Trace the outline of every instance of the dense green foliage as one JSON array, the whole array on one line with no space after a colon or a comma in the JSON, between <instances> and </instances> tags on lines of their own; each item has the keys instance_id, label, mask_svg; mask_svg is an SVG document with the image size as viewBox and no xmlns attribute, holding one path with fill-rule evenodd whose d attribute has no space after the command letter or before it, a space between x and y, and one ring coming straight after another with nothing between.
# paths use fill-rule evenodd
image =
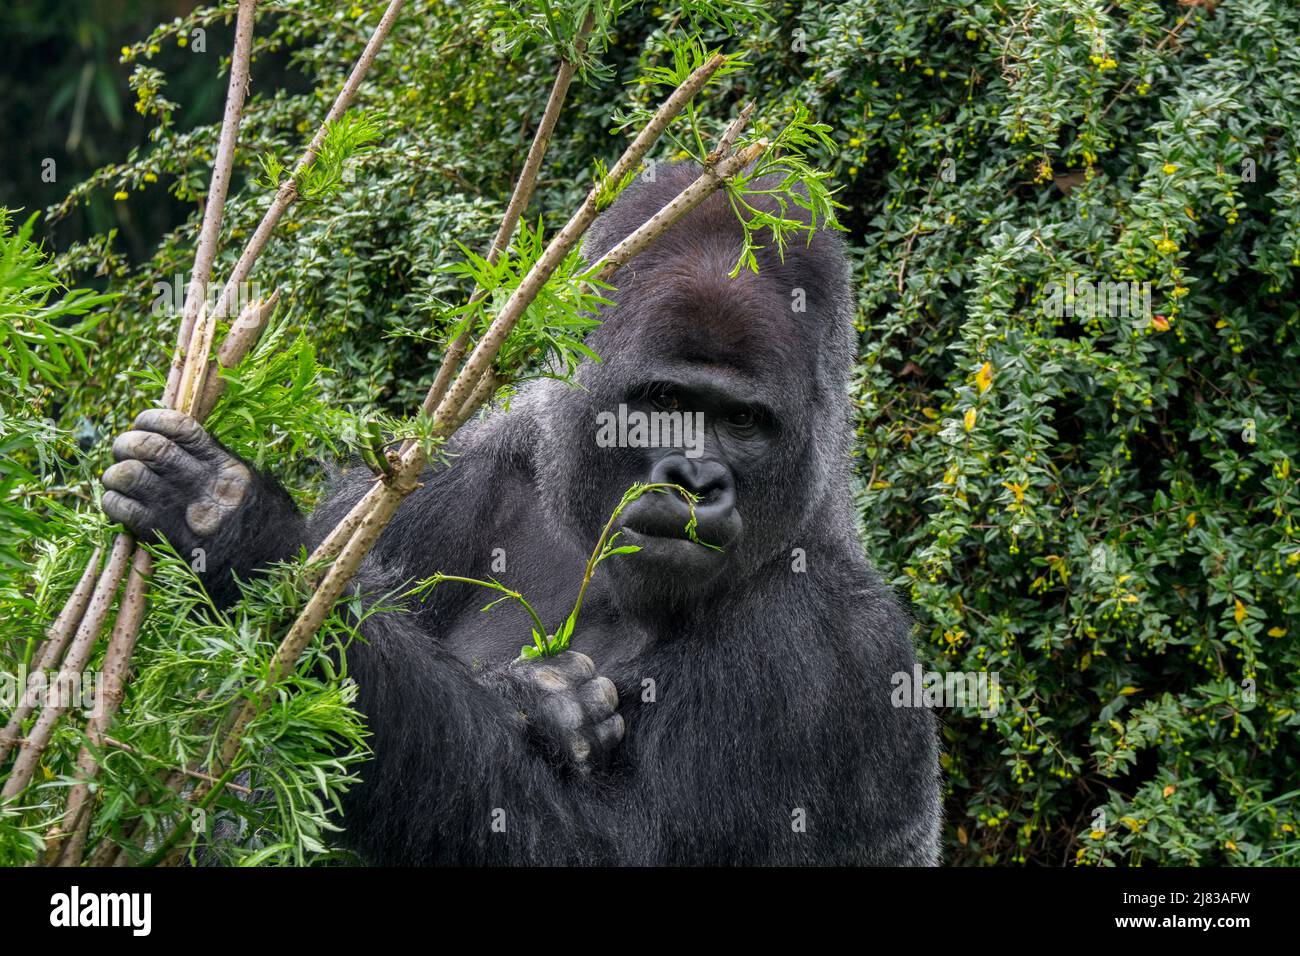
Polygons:
<instances>
[{"instance_id":1,"label":"dense green foliage","mask_svg":"<svg viewBox=\"0 0 1300 956\"><path fill-rule=\"evenodd\" d=\"M1300 505L1296 268L1300 263L1300 19L1289 0L1051 0L853 0L772 5L767 21L701 26L706 40L748 61L705 95L700 120L713 133L751 97L772 117L806 106L833 141L809 146L831 176L855 252L861 345L856 387L862 525L871 557L913 602L922 657L934 671L997 671L1004 697L996 717L950 710L943 721L948 782L946 858L954 863L1221 864L1295 863L1300 792L1300 546L1292 515ZM254 275L261 290L281 292L281 336L307 335L278 372L250 362L247 390L232 389L219 435L258 462L272 461L310 499L308 458L348 433L342 412L409 414L441 351L440 328L469 285L463 250L486 248L553 76L554 56L522 31L503 6L412 2L361 96L380 133L328 201L298 204ZM158 284L188 269L197 214L143 262L130 262L107 233L74 247L58 260L70 284L103 277L120 297L99 312L90 376L71 376L59 393L61 425L99 435L86 460L33 466L62 501L89 495L109 437L145 405L139 373L166 360L176 314L154 310ZM321 92L292 96L254 82L218 276L225 272L270 195L254 181L298 155L383 6L287 0L263 6L256 43L259 56L285 56ZM659 100L660 88L622 85L664 63L663 31L681 20L668 4L625 12L597 70L571 92L530 217L554 227L626 141L618 118ZM162 190L192 205L205 189L216 128L176 129L164 79L190 29L226 15L202 10L127 49L142 113L159 123L154 143L79 185L52 217L92 198L147 204ZM5 580L0 615L35 635L85 558L31 545L44 597L32 609L28 573ZM209 661L192 679L217 680L236 627L171 636L156 622L144 637L150 669ZM1061 309L1053 293L1072 282L1150 282L1151 310ZM301 733L354 739L338 686ZM283 800L301 795L302 775L289 768ZM0 854L15 834L0 818ZM256 400L275 383L280 402ZM187 591L161 590L178 607Z\"/></svg>"}]
</instances>

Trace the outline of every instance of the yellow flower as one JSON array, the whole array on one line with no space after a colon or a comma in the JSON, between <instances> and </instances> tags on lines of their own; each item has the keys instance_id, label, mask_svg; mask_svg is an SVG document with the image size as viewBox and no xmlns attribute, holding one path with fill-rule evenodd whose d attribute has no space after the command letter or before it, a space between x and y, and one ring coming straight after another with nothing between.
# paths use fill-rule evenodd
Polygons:
<instances>
[{"instance_id":1,"label":"yellow flower","mask_svg":"<svg viewBox=\"0 0 1300 956\"><path fill-rule=\"evenodd\" d=\"M115 201L123 201L127 199L128 195L126 191L120 190L115 193L113 197Z\"/></svg>"},{"instance_id":2,"label":"yellow flower","mask_svg":"<svg viewBox=\"0 0 1300 956\"><path fill-rule=\"evenodd\" d=\"M1241 624L1247 616L1247 612L1245 607L1239 599L1234 599L1234 619L1237 624Z\"/></svg>"},{"instance_id":3,"label":"yellow flower","mask_svg":"<svg viewBox=\"0 0 1300 956\"><path fill-rule=\"evenodd\" d=\"M978 39L978 33L973 29L968 29L965 34L967 39L971 41L974 41Z\"/></svg>"},{"instance_id":4,"label":"yellow flower","mask_svg":"<svg viewBox=\"0 0 1300 956\"><path fill-rule=\"evenodd\" d=\"M1165 163L1162 168L1162 171L1167 175L1172 175L1178 168L1175 164L1171 163Z\"/></svg>"},{"instance_id":5,"label":"yellow flower","mask_svg":"<svg viewBox=\"0 0 1300 956\"><path fill-rule=\"evenodd\" d=\"M966 411L964 415L964 427L967 432L972 431L976 423L977 413L975 409L971 408Z\"/></svg>"},{"instance_id":6,"label":"yellow flower","mask_svg":"<svg viewBox=\"0 0 1300 956\"><path fill-rule=\"evenodd\" d=\"M986 361L981 367L976 374L975 379L979 393L983 394L991 387L993 376L993 369L990 363Z\"/></svg>"},{"instance_id":7,"label":"yellow flower","mask_svg":"<svg viewBox=\"0 0 1300 956\"><path fill-rule=\"evenodd\" d=\"M145 173L143 177L144 181L150 183L156 183L158 180L156 174L149 172L151 173Z\"/></svg>"},{"instance_id":8,"label":"yellow flower","mask_svg":"<svg viewBox=\"0 0 1300 956\"><path fill-rule=\"evenodd\" d=\"M1279 638L1285 636L1287 632L1284 628L1275 626L1267 632L1270 637Z\"/></svg>"}]
</instances>

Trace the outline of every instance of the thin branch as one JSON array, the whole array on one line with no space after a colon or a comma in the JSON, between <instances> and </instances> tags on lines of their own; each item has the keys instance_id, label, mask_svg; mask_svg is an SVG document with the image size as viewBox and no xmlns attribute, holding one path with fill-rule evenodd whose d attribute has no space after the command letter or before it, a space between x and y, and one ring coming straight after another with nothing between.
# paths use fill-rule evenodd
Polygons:
<instances>
[{"instance_id":1,"label":"thin branch","mask_svg":"<svg viewBox=\"0 0 1300 956\"><path fill-rule=\"evenodd\" d=\"M512 294L476 346L464 368L439 404L434 420L454 421L483 374L487 371L507 337L541 289L596 217L598 210L597 200L607 185L620 183L629 172L636 169L650 148L673 119L727 60L720 54L716 54L694 71L667 99L610 170L604 180L591 189L579 209L560 232L553 238L532 268Z\"/></svg>"},{"instance_id":2,"label":"thin branch","mask_svg":"<svg viewBox=\"0 0 1300 956\"><path fill-rule=\"evenodd\" d=\"M740 133L748 123L756 107L756 101L750 101L728 127L720 138L717 146L705 159L705 166L713 166L729 155Z\"/></svg>"},{"instance_id":3,"label":"thin branch","mask_svg":"<svg viewBox=\"0 0 1300 956\"><path fill-rule=\"evenodd\" d=\"M562 59L544 111L504 216L486 257L489 263L495 265L509 245L523 212L530 202L544 155L548 147L571 82L576 72L576 63ZM444 396L448 386L467 349L471 331L468 325L450 345L422 405L423 414L432 415ZM487 292L479 288L471 298L471 304L482 299Z\"/></svg>"},{"instance_id":4,"label":"thin branch","mask_svg":"<svg viewBox=\"0 0 1300 956\"><path fill-rule=\"evenodd\" d=\"M386 10L330 110L289 177L281 183L270 205L239 258L213 310L214 316L221 319L237 296L239 286L248 276L287 208L296 200L298 179L316 160L331 125L346 112L393 26L406 0L392 0Z\"/></svg>"},{"instance_id":5,"label":"thin branch","mask_svg":"<svg viewBox=\"0 0 1300 956\"><path fill-rule=\"evenodd\" d=\"M724 186L726 181L758 158L771 145L765 140L760 140L713 166L706 166L701 175L657 212L646 222L607 253L597 277L602 281L608 281L617 270L643 251L658 237L711 194Z\"/></svg>"},{"instance_id":6,"label":"thin branch","mask_svg":"<svg viewBox=\"0 0 1300 956\"><path fill-rule=\"evenodd\" d=\"M256 345L260 339L279 300L278 290L268 300L254 300L245 306L236 322L228 332L214 362L210 363L201 395L195 402L191 414L202 423L211 413L225 388L225 380L220 377L219 371L236 367Z\"/></svg>"}]
</instances>

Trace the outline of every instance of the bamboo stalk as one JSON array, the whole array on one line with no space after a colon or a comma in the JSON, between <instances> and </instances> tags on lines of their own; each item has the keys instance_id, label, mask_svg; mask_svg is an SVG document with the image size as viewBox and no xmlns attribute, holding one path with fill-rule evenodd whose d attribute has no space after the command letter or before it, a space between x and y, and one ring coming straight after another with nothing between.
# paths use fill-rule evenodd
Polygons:
<instances>
[{"instance_id":1,"label":"bamboo stalk","mask_svg":"<svg viewBox=\"0 0 1300 956\"><path fill-rule=\"evenodd\" d=\"M610 170L604 181L591 189L577 212L547 246L542 255L512 294L483 337L479 340L461 373L438 404L435 419L454 420L525 310L597 215L597 199L604 183L620 183L626 174L636 169L653 144L672 120L725 62L725 56L716 54L694 71L667 99Z\"/></svg>"},{"instance_id":2,"label":"bamboo stalk","mask_svg":"<svg viewBox=\"0 0 1300 956\"><path fill-rule=\"evenodd\" d=\"M202 423L211 413L225 388L225 382L220 376L219 371L236 367L252 350L260 339L279 300L278 290L268 300L255 300L246 305L224 339L215 361L209 364L206 374L206 381L201 393L192 410L193 416Z\"/></svg>"}]
</instances>

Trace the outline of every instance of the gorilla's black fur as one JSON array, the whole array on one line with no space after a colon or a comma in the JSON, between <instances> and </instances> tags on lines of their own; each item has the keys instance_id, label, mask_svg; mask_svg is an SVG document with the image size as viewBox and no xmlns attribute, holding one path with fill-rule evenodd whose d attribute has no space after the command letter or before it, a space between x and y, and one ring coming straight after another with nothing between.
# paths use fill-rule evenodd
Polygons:
<instances>
[{"instance_id":1,"label":"gorilla's black fur","mask_svg":"<svg viewBox=\"0 0 1300 956\"><path fill-rule=\"evenodd\" d=\"M363 592L380 593L435 572L499 578L531 599L553 627L567 615L598 530L633 481L678 481L701 493L699 537L725 547L720 554L680 539L685 506L669 495L648 495L627 510L623 539L644 549L602 564L589 591L573 646L595 661L570 652L553 665L509 664L530 634L529 618L513 605L480 614L488 594L469 585L441 584L414 613L377 615L365 625L367 643L348 652L376 752L345 804L346 839L369 861L387 863L934 863L937 858L938 799L937 740L930 712L890 705L891 675L913 669L908 620L891 592L865 562L854 529L847 388L854 343L846 259L837 235L821 231L787 249L784 262L764 249L758 274L727 278L740 249L740 229L723 194L712 197L618 275L616 302L587 341L606 361L581 366L579 390L548 379L529 384L502 410L464 428L451 444L452 465L429 473L389 526L358 579ZM220 531L215 565L247 573L250 561L231 545L244 540L261 562L299 546L319 539L361 494L371 476L355 468L305 526L260 475ZM598 446L596 415L620 406L705 411L704 457L688 458L678 450ZM634 184L599 219L585 246L593 261L686 185L698 170L660 166L656 182ZM184 535L162 512L195 494L175 477L165 489L150 483L167 470L150 461L151 471L116 480L122 495L105 505L138 530ZM170 435L184 453L224 455L215 443ZM128 432L117 457L133 458Z\"/></svg>"}]
</instances>

